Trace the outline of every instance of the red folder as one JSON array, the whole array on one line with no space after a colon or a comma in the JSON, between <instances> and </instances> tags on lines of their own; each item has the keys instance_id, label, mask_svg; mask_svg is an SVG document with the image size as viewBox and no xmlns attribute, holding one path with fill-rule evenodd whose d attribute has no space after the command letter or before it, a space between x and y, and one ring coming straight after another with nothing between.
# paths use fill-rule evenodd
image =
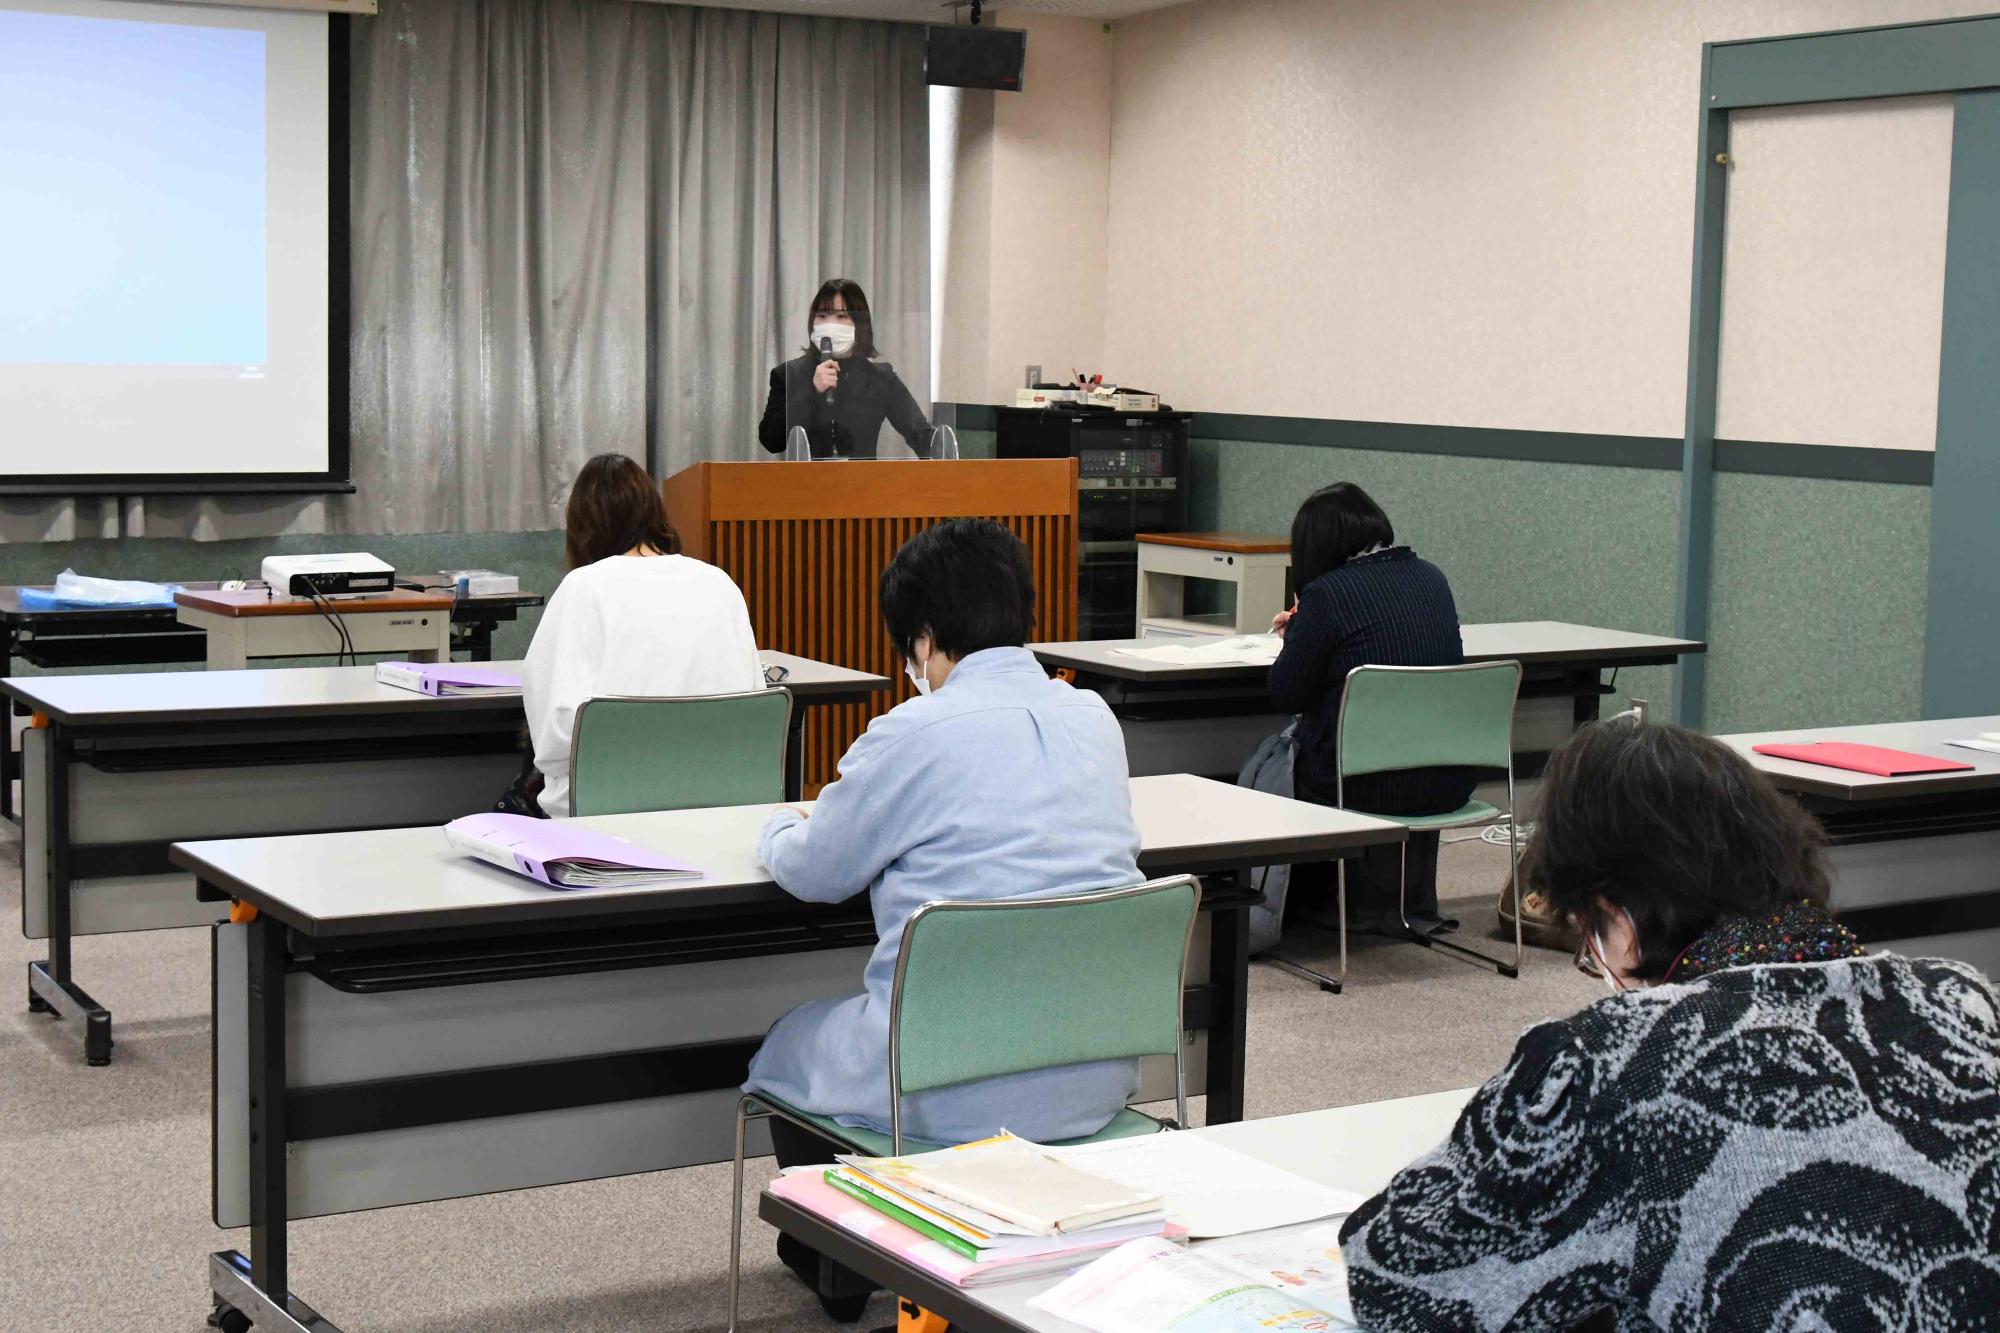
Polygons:
<instances>
[{"instance_id":1,"label":"red folder","mask_svg":"<svg viewBox=\"0 0 2000 1333\"><path fill-rule=\"evenodd\" d=\"M1885 777L1972 770L1974 766L1968 763L1869 745L1838 742L1763 744L1752 746L1754 753Z\"/></svg>"}]
</instances>

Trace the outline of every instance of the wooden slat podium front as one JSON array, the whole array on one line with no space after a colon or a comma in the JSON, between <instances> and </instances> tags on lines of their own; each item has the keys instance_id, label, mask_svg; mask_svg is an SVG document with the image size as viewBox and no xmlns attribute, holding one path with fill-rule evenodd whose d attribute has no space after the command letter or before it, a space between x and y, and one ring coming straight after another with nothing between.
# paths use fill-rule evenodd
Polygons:
<instances>
[{"instance_id":1,"label":"wooden slat podium front","mask_svg":"<svg viewBox=\"0 0 2000 1333\"><path fill-rule=\"evenodd\" d=\"M669 478L662 486L668 510L688 553L728 571L746 597L758 645L891 677L896 687L867 703L816 708L806 721L804 779L809 796L835 777L838 759L872 717L910 695L911 688L881 626L876 600L879 576L903 541L944 517L990 517L1010 528L1026 544L1036 580L1038 640L1066 640L1074 636L1077 611L1077 463L1072 459L783 463L698 463Z\"/></svg>"}]
</instances>

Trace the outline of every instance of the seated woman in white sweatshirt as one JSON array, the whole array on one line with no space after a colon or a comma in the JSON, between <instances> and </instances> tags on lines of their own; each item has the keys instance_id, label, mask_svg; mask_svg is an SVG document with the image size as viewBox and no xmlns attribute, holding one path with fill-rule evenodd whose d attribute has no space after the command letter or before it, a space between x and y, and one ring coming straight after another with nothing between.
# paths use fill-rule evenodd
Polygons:
<instances>
[{"instance_id":1,"label":"seated woman in white sweatshirt","mask_svg":"<svg viewBox=\"0 0 2000 1333\"><path fill-rule=\"evenodd\" d=\"M600 696L692 696L756 691L765 683L743 595L726 572L680 553L680 541L668 518L660 492L641 465L620 454L601 454L584 465L573 484L566 508L566 554L569 572L549 600L525 660L524 701L537 767L545 780L538 802L549 816L570 814L570 761L576 711L582 702Z\"/></svg>"}]
</instances>

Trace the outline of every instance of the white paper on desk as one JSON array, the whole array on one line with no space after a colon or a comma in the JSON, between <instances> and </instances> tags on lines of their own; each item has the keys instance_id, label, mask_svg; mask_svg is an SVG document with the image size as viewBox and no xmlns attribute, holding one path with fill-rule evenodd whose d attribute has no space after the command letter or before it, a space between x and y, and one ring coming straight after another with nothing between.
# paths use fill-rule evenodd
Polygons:
<instances>
[{"instance_id":1,"label":"white paper on desk","mask_svg":"<svg viewBox=\"0 0 2000 1333\"><path fill-rule=\"evenodd\" d=\"M1360 1194L1323 1185L1223 1146L1195 1133L1167 1132L1050 1150L1082 1169L1124 1185L1162 1196L1168 1221L1185 1228L1192 1238L1231 1236L1349 1214L1365 1200Z\"/></svg>"},{"instance_id":2,"label":"white paper on desk","mask_svg":"<svg viewBox=\"0 0 2000 1333\"><path fill-rule=\"evenodd\" d=\"M2000 754L2000 741L1983 736L1975 738L1948 740L1943 743L1951 746L1989 753Z\"/></svg>"},{"instance_id":3,"label":"white paper on desk","mask_svg":"<svg viewBox=\"0 0 2000 1333\"><path fill-rule=\"evenodd\" d=\"M1320 1222L1304 1226L1210 1241L1198 1247L1203 1256L1254 1280L1279 1288L1327 1310L1345 1322L1344 1326L1354 1326L1347 1282L1347 1270L1339 1243L1340 1222Z\"/></svg>"},{"instance_id":4,"label":"white paper on desk","mask_svg":"<svg viewBox=\"0 0 2000 1333\"><path fill-rule=\"evenodd\" d=\"M1268 1330L1284 1333L1313 1333L1354 1328L1351 1322L1289 1290L1252 1280L1209 1258L1203 1250L1186 1250L1160 1237L1130 1241L1029 1301L1029 1305L1098 1333L1244 1333Z\"/></svg>"},{"instance_id":5,"label":"white paper on desk","mask_svg":"<svg viewBox=\"0 0 2000 1333\"><path fill-rule=\"evenodd\" d=\"M1248 665L1268 665L1276 661L1283 646L1283 639L1275 634L1234 636L1195 643L1164 643L1149 647L1123 647L1112 650L1118 654L1168 665L1207 666L1239 664Z\"/></svg>"}]
</instances>

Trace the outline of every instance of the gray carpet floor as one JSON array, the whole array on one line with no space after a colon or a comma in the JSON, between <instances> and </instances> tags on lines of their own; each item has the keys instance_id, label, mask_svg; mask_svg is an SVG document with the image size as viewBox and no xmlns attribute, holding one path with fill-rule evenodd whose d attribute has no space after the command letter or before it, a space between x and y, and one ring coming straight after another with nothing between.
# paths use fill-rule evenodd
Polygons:
<instances>
[{"instance_id":1,"label":"gray carpet floor","mask_svg":"<svg viewBox=\"0 0 2000 1333\"><path fill-rule=\"evenodd\" d=\"M46 953L11 927L0 932L0 968L13 992L0 1011L0 1329L39 1333L199 1333L208 1311L204 1257L217 1249L248 1246L246 1233L218 1231L210 1218L206 932L185 930L83 939L75 948L78 981L115 1013L116 1060L108 1068L86 1068L76 1027L25 1011L25 963ZM291 1229L294 1289L347 1332L500 1333L558 1329L589 1333L723 1328L729 1173L727 1164L303 1222ZM1499 1068L1523 1026L1577 1009L1599 993L1560 953L1532 949L1521 978L1509 981L1414 946L1355 939L1348 991L1336 998L1267 966L1253 966L1248 1053L1248 1114L1266 1116L1472 1085ZM768 1229L752 1219L747 1230L746 1327L760 1330L837 1329L774 1258ZM1505 869L1505 852L1474 841L1446 847L1440 891L1470 941L1497 933L1492 901ZM0 825L0 913L18 922L19 838ZM1330 966L1331 940L1307 935L1294 952ZM894 1322L891 1301L877 1296L860 1328ZM752 1169L759 1185L771 1175L768 1159Z\"/></svg>"}]
</instances>

